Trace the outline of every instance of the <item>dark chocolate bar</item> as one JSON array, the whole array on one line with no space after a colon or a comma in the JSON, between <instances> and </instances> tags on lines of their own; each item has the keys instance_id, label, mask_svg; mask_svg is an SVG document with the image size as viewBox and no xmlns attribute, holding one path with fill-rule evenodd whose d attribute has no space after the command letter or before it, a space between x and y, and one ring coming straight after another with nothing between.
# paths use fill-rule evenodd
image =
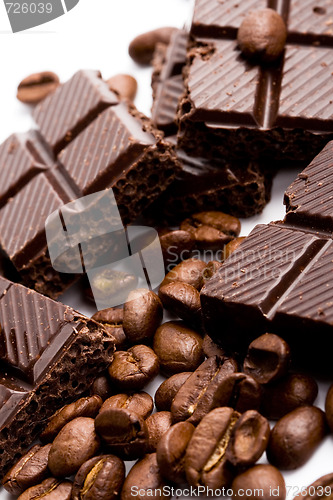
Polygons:
<instances>
[{"instance_id":1,"label":"dark chocolate bar","mask_svg":"<svg viewBox=\"0 0 333 500\"><path fill-rule=\"evenodd\" d=\"M0 146L1 176L4 180L0 190L0 242L2 250L14 265L28 286L54 298L64 291L77 277L72 274L61 274L52 268L46 243L45 222L48 216L63 205L78 198L112 187L124 225L131 222L171 183L179 166L171 145L163 140L161 133L154 128L150 120L142 115L131 105L118 101L117 97L110 91L98 72L80 71L68 82L59 88L36 108L34 116L40 131L21 136L13 136Z\"/></svg>"},{"instance_id":2,"label":"dark chocolate bar","mask_svg":"<svg viewBox=\"0 0 333 500\"><path fill-rule=\"evenodd\" d=\"M332 22L333 6L331 2L307 0L258 1L248 0L196 0L191 32L192 44L188 54L188 63L185 73L186 94L180 106L180 121L179 146L188 153L213 159L221 156L228 159L266 159L268 167L271 161L303 161L303 169L333 136L333 101L331 97L332 82L333 42ZM244 18L250 11L268 7L275 9L286 22L288 33L284 54L277 62L269 64L255 64L244 57L237 45L237 31Z\"/></svg>"},{"instance_id":3,"label":"dark chocolate bar","mask_svg":"<svg viewBox=\"0 0 333 500\"><path fill-rule=\"evenodd\" d=\"M67 402L87 390L97 374L105 369L112 359L114 348L114 338L104 330L102 326L69 308L21 285L12 283L4 278L0 278L0 322L1 326L0 343L1 374L0 379L0 477L12 465L14 461L32 442L40 432L46 419Z\"/></svg>"}]
</instances>

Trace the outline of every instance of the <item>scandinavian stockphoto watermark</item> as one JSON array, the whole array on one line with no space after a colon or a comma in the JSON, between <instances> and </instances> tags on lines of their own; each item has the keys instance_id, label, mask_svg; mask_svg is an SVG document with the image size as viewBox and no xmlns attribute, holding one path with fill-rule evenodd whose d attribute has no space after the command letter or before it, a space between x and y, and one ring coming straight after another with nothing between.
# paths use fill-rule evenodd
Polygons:
<instances>
[{"instance_id":1,"label":"scandinavian stockphoto watermark","mask_svg":"<svg viewBox=\"0 0 333 500\"><path fill-rule=\"evenodd\" d=\"M11 1L3 0L13 33L22 31L44 24L57 18L63 15L74 8L78 4L80 0L21 0Z\"/></svg>"}]
</instances>

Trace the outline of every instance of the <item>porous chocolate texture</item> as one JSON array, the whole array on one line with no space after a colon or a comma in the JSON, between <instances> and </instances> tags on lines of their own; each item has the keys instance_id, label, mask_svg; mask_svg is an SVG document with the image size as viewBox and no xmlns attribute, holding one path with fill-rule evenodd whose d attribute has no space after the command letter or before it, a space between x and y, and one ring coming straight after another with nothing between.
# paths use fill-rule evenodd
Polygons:
<instances>
[{"instance_id":1,"label":"porous chocolate texture","mask_svg":"<svg viewBox=\"0 0 333 500\"><path fill-rule=\"evenodd\" d=\"M76 398L88 389L96 376L108 366L112 360L114 349L114 339L101 325L69 308L21 285L12 283L4 278L0 278L0 322L1 326L0 343L1 372L0 377L0 475L3 476L6 471L20 455L36 438L50 416L59 408L72 399Z\"/></svg>"},{"instance_id":2,"label":"porous chocolate texture","mask_svg":"<svg viewBox=\"0 0 333 500\"><path fill-rule=\"evenodd\" d=\"M280 161L301 161L305 167L333 136L333 103L331 92L333 78L331 69L333 57L333 36L331 26L333 11L333 5L325 0L284 0L279 2L262 0L224 0L196 0L191 31L191 47L188 52L188 62L185 73L186 93L180 105L180 119L179 146L189 154L213 158L245 158L266 160L268 168L271 160ZM244 57L237 45L237 31L246 15L254 9L274 8L282 17L287 25L288 35L284 53L277 62L269 64L254 64Z\"/></svg>"},{"instance_id":3,"label":"porous chocolate texture","mask_svg":"<svg viewBox=\"0 0 333 500\"><path fill-rule=\"evenodd\" d=\"M173 150L173 146L163 140L161 132L157 131L150 120L136 110L134 106L118 100L117 96L110 91L98 71L80 71L37 106L33 115L40 130L21 135L13 135L0 146L1 179L0 198L0 242L2 250L14 265L26 285L54 298L60 294L78 278L73 274L60 274L52 267L48 253L45 231L45 221L50 214L65 204L83 196L112 188L123 223L127 224L139 216L145 207L155 200L174 178L179 166Z\"/></svg>"}]
</instances>

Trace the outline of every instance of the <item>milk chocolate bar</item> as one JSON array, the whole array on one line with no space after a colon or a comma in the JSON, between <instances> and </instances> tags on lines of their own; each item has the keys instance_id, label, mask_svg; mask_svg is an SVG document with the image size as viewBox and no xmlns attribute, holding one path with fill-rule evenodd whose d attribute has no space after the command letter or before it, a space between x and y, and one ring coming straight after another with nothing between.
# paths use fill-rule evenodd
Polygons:
<instances>
[{"instance_id":1,"label":"milk chocolate bar","mask_svg":"<svg viewBox=\"0 0 333 500\"><path fill-rule=\"evenodd\" d=\"M101 325L83 316L67 306L54 301L20 285L12 283L4 278L0 278L0 322L1 326L0 343L1 374L0 379L0 476L2 477L18 456L30 445L40 432L46 419L72 398L76 397L88 389L97 374L105 369L112 360L114 348L114 339Z\"/></svg>"}]
</instances>

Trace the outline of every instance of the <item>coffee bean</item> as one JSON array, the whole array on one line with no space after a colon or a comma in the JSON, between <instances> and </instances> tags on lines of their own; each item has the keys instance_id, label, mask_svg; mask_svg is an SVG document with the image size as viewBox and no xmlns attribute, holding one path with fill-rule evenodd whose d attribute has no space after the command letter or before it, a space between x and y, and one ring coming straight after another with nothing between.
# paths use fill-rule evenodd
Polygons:
<instances>
[{"instance_id":1,"label":"coffee bean","mask_svg":"<svg viewBox=\"0 0 333 500\"><path fill-rule=\"evenodd\" d=\"M224 248L223 255L224 260L226 260L241 244L246 238L244 237L237 237L229 242Z\"/></svg>"},{"instance_id":2,"label":"coffee bean","mask_svg":"<svg viewBox=\"0 0 333 500\"><path fill-rule=\"evenodd\" d=\"M294 500L302 500L300 499L309 500L321 500L326 498L329 500L332 498L333 488L333 473L331 473L321 477L318 479L305 489L302 488L302 491L296 496Z\"/></svg>"},{"instance_id":3,"label":"coffee bean","mask_svg":"<svg viewBox=\"0 0 333 500\"><path fill-rule=\"evenodd\" d=\"M53 478L49 478L44 480L41 484L34 486L28 489L23 493L19 496L18 500L36 500L40 499L47 500L71 500L72 487L72 483L69 481L61 481Z\"/></svg>"},{"instance_id":4,"label":"coffee bean","mask_svg":"<svg viewBox=\"0 0 333 500\"><path fill-rule=\"evenodd\" d=\"M100 444L100 440L95 431L94 418L80 417L71 421L64 426L54 440L49 453L48 466L52 474L56 477L66 477L76 473L83 463L94 456L98 451Z\"/></svg>"},{"instance_id":5,"label":"coffee bean","mask_svg":"<svg viewBox=\"0 0 333 500\"><path fill-rule=\"evenodd\" d=\"M219 356L225 356L225 352L223 348L219 347L211 338L207 333L203 338L203 342L202 346L204 353L206 357Z\"/></svg>"},{"instance_id":6,"label":"coffee bean","mask_svg":"<svg viewBox=\"0 0 333 500\"><path fill-rule=\"evenodd\" d=\"M123 461L119 458L113 455L103 455L93 458L84 463L80 468L75 477L72 492L72 500L94 500L98 499L109 500L113 500L118 497L125 479L125 466Z\"/></svg>"},{"instance_id":7,"label":"coffee bean","mask_svg":"<svg viewBox=\"0 0 333 500\"><path fill-rule=\"evenodd\" d=\"M103 410L115 408L125 409L131 412L135 412L139 416L144 419L145 419L152 413L154 405L153 399L148 393L144 392L138 392L140 393L128 394L118 394L111 397L104 402L100 410L100 414Z\"/></svg>"},{"instance_id":8,"label":"coffee bean","mask_svg":"<svg viewBox=\"0 0 333 500\"><path fill-rule=\"evenodd\" d=\"M7 491L14 495L18 495L27 489L41 482L49 475L48 466L48 457L51 446L51 444L44 445L46 446L35 445L24 455L21 458L7 473L2 480L2 484Z\"/></svg>"},{"instance_id":9,"label":"coffee bean","mask_svg":"<svg viewBox=\"0 0 333 500\"><path fill-rule=\"evenodd\" d=\"M187 283L191 285L199 291L203 285L203 272L206 267L206 263L198 259L192 258L183 261L171 270L165 277L160 286L161 287L173 282L180 282Z\"/></svg>"},{"instance_id":10,"label":"coffee bean","mask_svg":"<svg viewBox=\"0 0 333 500\"><path fill-rule=\"evenodd\" d=\"M280 57L284 51L287 35L287 28L281 16L275 10L268 8L256 10L249 13L244 19L238 30L237 40L240 49L246 57L253 58L258 58L263 61L272 61Z\"/></svg>"},{"instance_id":11,"label":"coffee bean","mask_svg":"<svg viewBox=\"0 0 333 500\"><path fill-rule=\"evenodd\" d=\"M60 83L58 77L55 73L51 72L42 72L38 73L32 74L22 80L18 86L17 93L17 99L24 103L31 104L36 104L42 100L48 95L56 90Z\"/></svg>"},{"instance_id":12,"label":"coffee bean","mask_svg":"<svg viewBox=\"0 0 333 500\"><path fill-rule=\"evenodd\" d=\"M151 453L155 452L158 444L163 435L164 435L172 425L172 417L170 411L161 411L153 414L147 418L146 423L148 430L148 440L147 453Z\"/></svg>"},{"instance_id":13,"label":"coffee bean","mask_svg":"<svg viewBox=\"0 0 333 500\"><path fill-rule=\"evenodd\" d=\"M156 453L147 455L133 466L125 480L121 495L121 500L133 500L133 489L137 490L140 494L140 499L148 500L153 497L164 498L171 498L163 492L163 488L169 484L162 478L156 459Z\"/></svg>"},{"instance_id":14,"label":"coffee bean","mask_svg":"<svg viewBox=\"0 0 333 500\"><path fill-rule=\"evenodd\" d=\"M185 468L187 480L191 486L197 487L200 485L211 488L216 489L228 486L233 478L233 470L226 458L226 452L230 439L232 431L239 417L239 413L230 408L217 408L206 415L198 425L193 434L187 447L185 458Z\"/></svg>"},{"instance_id":15,"label":"coffee bean","mask_svg":"<svg viewBox=\"0 0 333 500\"><path fill-rule=\"evenodd\" d=\"M161 371L169 375L186 371L193 371L202 363L204 356L202 349L202 337L195 331L187 327L181 322L170 321L165 323L158 328L154 337L153 348L155 353L158 357L161 369Z\"/></svg>"},{"instance_id":16,"label":"coffee bean","mask_svg":"<svg viewBox=\"0 0 333 500\"><path fill-rule=\"evenodd\" d=\"M265 384L275 381L281 378L287 373L290 362L290 349L288 344L280 337L270 333L266 333L253 341L249 346L247 355L245 359L243 368L244 372L250 375L260 383Z\"/></svg>"},{"instance_id":17,"label":"coffee bean","mask_svg":"<svg viewBox=\"0 0 333 500\"><path fill-rule=\"evenodd\" d=\"M212 357L203 362L179 389L175 396L171 406L171 411L174 422L186 420L195 425L208 413L213 409L221 405L220 401L224 396L220 390L223 380L231 374L236 372L238 368L237 363L230 358Z\"/></svg>"},{"instance_id":18,"label":"coffee bean","mask_svg":"<svg viewBox=\"0 0 333 500\"><path fill-rule=\"evenodd\" d=\"M216 211L209 211L195 214L181 223L180 229L188 231L193 237L198 248L206 250L218 250L231 240L239 235L241 227L240 221L235 217Z\"/></svg>"},{"instance_id":19,"label":"coffee bean","mask_svg":"<svg viewBox=\"0 0 333 500\"><path fill-rule=\"evenodd\" d=\"M274 467L271 465L261 464L253 467L240 474L234 480L231 487L233 494L232 498L239 500L246 498L256 500L272 500L272 496L278 500L285 500L286 496L286 488L284 479L280 472ZM248 491L249 493L244 496L244 492Z\"/></svg>"},{"instance_id":20,"label":"coffee bean","mask_svg":"<svg viewBox=\"0 0 333 500\"><path fill-rule=\"evenodd\" d=\"M113 408L109 408L99 413L95 420L95 425L96 431L107 444L110 451L115 454L126 460L133 460L143 455L145 452L148 440L148 430L145 421L135 413L125 409Z\"/></svg>"},{"instance_id":21,"label":"coffee bean","mask_svg":"<svg viewBox=\"0 0 333 500\"><path fill-rule=\"evenodd\" d=\"M195 427L188 422L179 422L172 426L161 438L157 446L156 455L157 461L162 475L168 480L178 484L183 484L186 482L185 467L185 455L188 444L193 434Z\"/></svg>"},{"instance_id":22,"label":"coffee bean","mask_svg":"<svg viewBox=\"0 0 333 500\"><path fill-rule=\"evenodd\" d=\"M277 420L300 406L311 406L314 402L318 393L318 386L315 380L308 375L295 373L287 376L283 379L271 384L265 385L260 412L269 419Z\"/></svg>"},{"instance_id":23,"label":"coffee bean","mask_svg":"<svg viewBox=\"0 0 333 500\"><path fill-rule=\"evenodd\" d=\"M176 315L185 321L189 324L200 325L201 323L201 310L200 295L197 289L187 283L173 282L159 288L159 296L165 309L169 310L172 314Z\"/></svg>"},{"instance_id":24,"label":"coffee bean","mask_svg":"<svg viewBox=\"0 0 333 500\"><path fill-rule=\"evenodd\" d=\"M102 324L107 331L115 338L115 345L118 350L122 350L126 347L127 341L126 336L123 329L123 309L117 308L106 308L108 309L101 310L95 313L92 317L92 319Z\"/></svg>"},{"instance_id":25,"label":"coffee bean","mask_svg":"<svg viewBox=\"0 0 333 500\"><path fill-rule=\"evenodd\" d=\"M160 241L166 270L169 271L177 264L182 261L191 257L191 254L194 247L195 242L191 234L186 231L178 230L171 231L167 230L159 233Z\"/></svg>"},{"instance_id":26,"label":"coffee bean","mask_svg":"<svg viewBox=\"0 0 333 500\"><path fill-rule=\"evenodd\" d=\"M298 408L280 419L272 430L269 445L267 449L267 457L270 463L283 470L292 470L303 465L312 455L325 436L326 432L326 428L325 415L320 409L315 407L306 406Z\"/></svg>"},{"instance_id":27,"label":"coffee bean","mask_svg":"<svg viewBox=\"0 0 333 500\"><path fill-rule=\"evenodd\" d=\"M157 410L162 411L170 411L172 402L176 394L180 388L182 386L192 373L193 372L181 372L183 373L178 373L172 376L166 380L160 385L155 394L155 403Z\"/></svg>"},{"instance_id":28,"label":"coffee bean","mask_svg":"<svg viewBox=\"0 0 333 500\"><path fill-rule=\"evenodd\" d=\"M102 404L102 400L99 396L95 395L94 396L82 398L70 404L65 406L59 410L52 416L43 432L40 435L40 439L44 442L51 442L66 424L78 417L91 417L93 418L97 415Z\"/></svg>"},{"instance_id":29,"label":"coffee bean","mask_svg":"<svg viewBox=\"0 0 333 500\"><path fill-rule=\"evenodd\" d=\"M233 373L225 377L221 382L219 389L219 398L220 406L228 406L233 408L239 412L242 413L250 409L259 410L262 396L262 389L258 382L250 376L243 373Z\"/></svg>"},{"instance_id":30,"label":"coffee bean","mask_svg":"<svg viewBox=\"0 0 333 500\"><path fill-rule=\"evenodd\" d=\"M121 351L115 352L113 361L109 367L108 370L111 380L119 389L130 390L140 390L154 378L158 374L159 368L159 363L158 358L152 349L144 345L137 345L132 347L127 351Z\"/></svg>"},{"instance_id":31,"label":"coffee bean","mask_svg":"<svg viewBox=\"0 0 333 500\"><path fill-rule=\"evenodd\" d=\"M129 295L127 301L124 306L124 314L123 325L124 331L129 341L133 343L149 342L154 335L163 318L163 307L159 298L154 292L144 289L138 289L132 291Z\"/></svg>"},{"instance_id":32,"label":"coffee bean","mask_svg":"<svg viewBox=\"0 0 333 500\"><path fill-rule=\"evenodd\" d=\"M146 65L151 63L156 46L158 43L169 44L171 36L177 29L172 27L165 27L157 29L142 34L133 39L129 46L129 54L132 59L139 64Z\"/></svg>"},{"instance_id":33,"label":"coffee bean","mask_svg":"<svg viewBox=\"0 0 333 500\"><path fill-rule=\"evenodd\" d=\"M113 393L113 392L109 378L105 375L101 375L95 379L93 383L90 391L91 395L96 395L98 396L104 401L110 397Z\"/></svg>"},{"instance_id":34,"label":"coffee bean","mask_svg":"<svg viewBox=\"0 0 333 500\"><path fill-rule=\"evenodd\" d=\"M206 267L203 272L203 281L205 285L212 277L221 267L223 263L215 260L208 262Z\"/></svg>"},{"instance_id":35,"label":"coffee bean","mask_svg":"<svg viewBox=\"0 0 333 500\"><path fill-rule=\"evenodd\" d=\"M263 454L267 447L270 434L270 427L267 419L254 410L248 410L239 418L233 429L226 455L228 460L235 466L240 467L247 467L255 464Z\"/></svg>"},{"instance_id":36,"label":"coffee bean","mask_svg":"<svg viewBox=\"0 0 333 500\"><path fill-rule=\"evenodd\" d=\"M330 428L333 433L333 385L331 385L329 389L326 397L325 408L327 421Z\"/></svg>"},{"instance_id":37,"label":"coffee bean","mask_svg":"<svg viewBox=\"0 0 333 500\"><path fill-rule=\"evenodd\" d=\"M121 271L109 269L105 269L101 271L95 271L93 275L90 276L91 289L92 289L90 293L93 299L106 306L110 303L111 300L119 300L119 296L123 297L127 295L136 288L139 279L134 275Z\"/></svg>"},{"instance_id":38,"label":"coffee bean","mask_svg":"<svg viewBox=\"0 0 333 500\"><path fill-rule=\"evenodd\" d=\"M127 74L117 74L110 78L107 82L110 90L114 91L118 94L121 99L128 99L133 102L137 92L137 87L138 87L136 79L132 76Z\"/></svg>"}]
</instances>

